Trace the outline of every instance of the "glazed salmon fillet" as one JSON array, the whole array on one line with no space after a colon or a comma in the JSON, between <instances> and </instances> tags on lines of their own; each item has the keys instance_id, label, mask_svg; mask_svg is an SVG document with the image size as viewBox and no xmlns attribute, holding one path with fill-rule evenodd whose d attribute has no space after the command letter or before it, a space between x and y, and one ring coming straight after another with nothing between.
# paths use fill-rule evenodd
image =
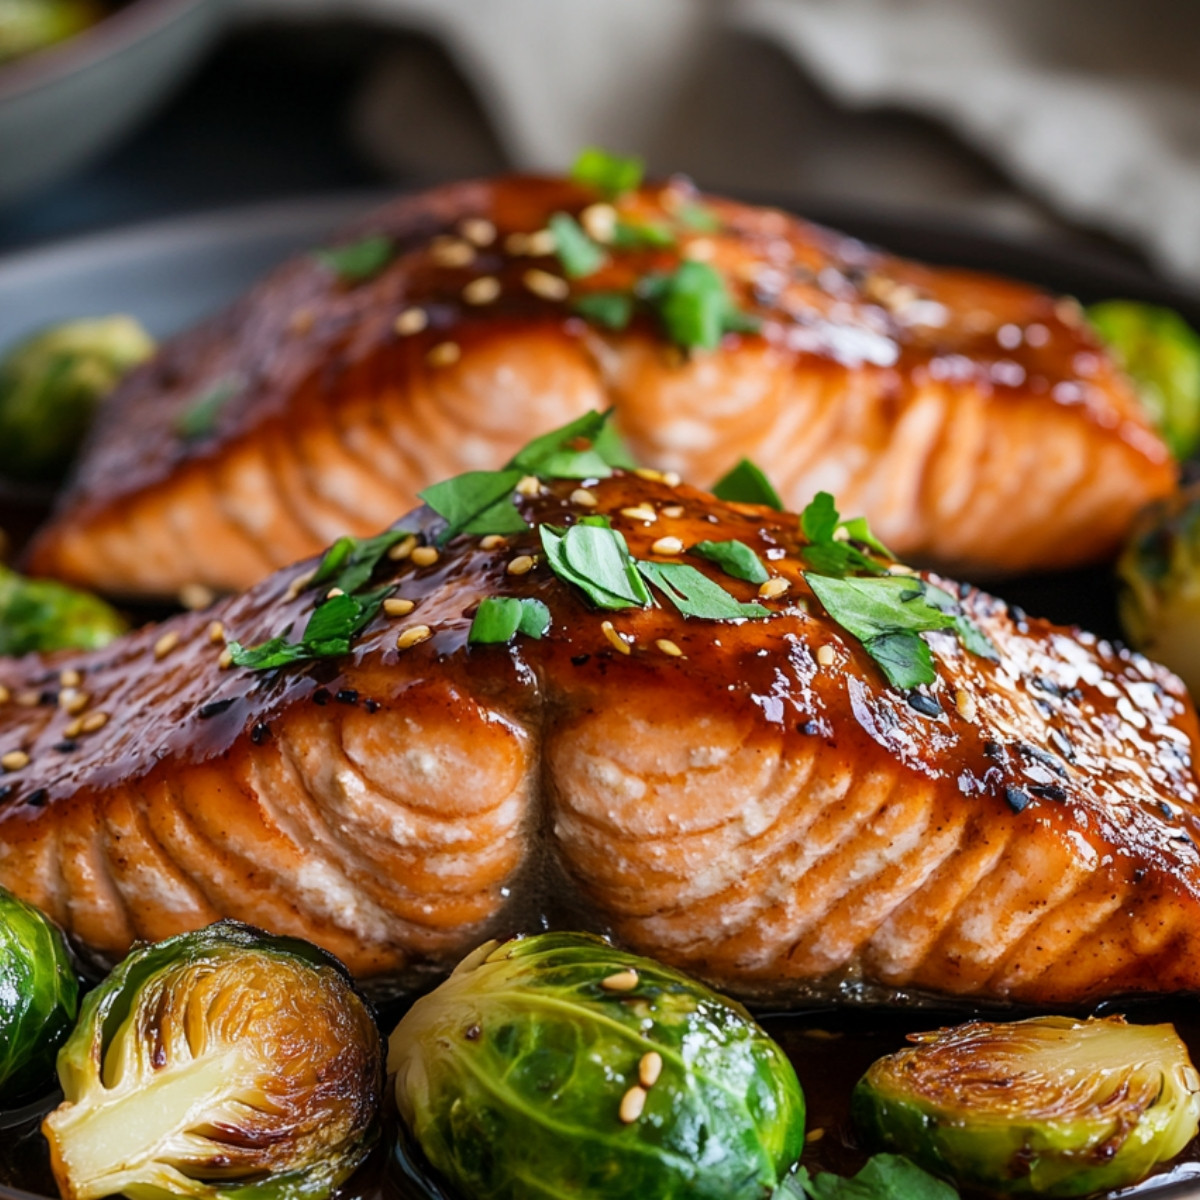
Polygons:
<instances>
[{"instance_id":1,"label":"glazed salmon fillet","mask_svg":"<svg viewBox=\"0 0 1200 1200\"><path fill-rule=\"evenodd\" d=\"M1139 508L1171 490L1177 471L1131 390L1074 305L1024 284L903 261L782 213L696 194L682 182L643 188L609 203L595 189L541 177L456 184L391 204L340 237L334 255L309 254L284 265L229 310L168 343L107 402L74 479L27 561L32 571L115 594L167 596L195 583L221 591L245 588L346 533L367 536L413 506L424 485L464 470L496 467L531 435L610 404L639 461L709 486L745 455L760 464L794 508L828 489L903 555L973 576L1072 566L1114 552ZM683 263L713 271L722 293L685 291L683 313L666 285ZM555 256L565 217L592 257Z\"/></svg>"},{"instance_id":2,"label":"glazed salmon fillet","mask_svg":"<svg viewBox=\"0 0 1200 1200\"><path fill-rule=\"evenodd\" d=\"M0 803L0 882L60 921L95 961L116 959L138 938L157 939L227 916L320 943L373 985L400 987L448 967L485 937L550 924L597 929L738 995L784 1002L922 992L1057 1005L1116 993L1200 989L1200 871L1195 712L1181 683L1162 668L1083 632L1027 617L982 592L960 588L962 611L995 648L993 659L946 631L929 633L935 681L905 691L889 685L873 655L815 597L796 516L621 471L594 483L522 481L513 502L532 527L505 535L460 534L438 546L441 517L420 509L362 587L391 592L348 651L259 671L231 664L227 638L254 647L304 625L329 584L311 585L315 561L282 571L241 596L130 634L102 651L0 662L0 761L7 771ZM735 602L762 607L734 620L684 616L662 591L648 606L602 610L549 559L545 535L606 518L645 564L688 564ZM540 600L548 627L494 645L468 640L485 600ZM699 542L741 542L770 576L761 586L735 577L694 550Z\"/></svg>"}]
</instances>

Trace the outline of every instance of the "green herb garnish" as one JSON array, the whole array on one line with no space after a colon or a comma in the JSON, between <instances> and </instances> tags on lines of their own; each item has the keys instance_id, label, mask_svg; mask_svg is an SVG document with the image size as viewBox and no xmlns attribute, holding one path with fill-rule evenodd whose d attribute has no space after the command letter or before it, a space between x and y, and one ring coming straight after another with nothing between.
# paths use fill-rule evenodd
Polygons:
<instances>
[{"instance_id":1,"label":"green herb garnish","mask_svg":"<svg viewBox=\"0 0 1200 1200\"><path fill-rule=\"evenodd\" d=\"M598 291L576 297L571 301L571 309L586 319L606 328L616 331L624 330L632 318L634 303L633 297L627 293L612 291Z\"/></svg>"},{"instance_id":2,"label":"green herb garnish","mask_svg":"<svg viewBox=\"0 0 1200 1200\"><path fill-rule=\"evenodd\" d=\"M638 560L637 569L644 578L658 588L684 617L719 620L770 617L771 611L759 604L738 602L730 593L689 564L643 561Z\"/></svg>"},{"instance_id":3,"label":"green herb garnish","mask_svg":"<svg viewBox=\"0 0 1200 1200\"><path fill-rule=\"evenodd\" d=\"M606 526L608 522L583 521L566 529L543 524L538 529L550 568L562 579L578 587L600 608L613 610L649 606L652 600L622 535Z\"/></svg>"},{"instance_id":4,"label":"green herb garnish","mask_svg":"<svg viewBox=\"0 0 1200 1200\"><path fill-rule=\"evenodd\" d=\"M606 252L587 234L574 217L564 212L557 212L549 218L548 227L554 233L556 252L565 274L568 278L577 279L593 274L603 266L607 260Z\"/></svg>"},{"instance_id":5,"label":"green herb garnish","mask_svg":"<svg viewBox=\"0 0 1200 1200\"><path fill-rule=\"evenodd\" d=\"M783 502L763 471L750 460L743 458L713 486L712 493L719 499L736 503L760 504L778 510L783 510Z\"/></svg>"},{"instance_id":6,"label":"green herb garnish","mask_svg":"<svg viewBox=\"0 0 1200 1200\"><path fill-rule=\"evenodd\" d=\"M735 540L721 542L705 541L692 546L691 552L715 563L728 575L755 584L760 584L768 580L769 574L757 554L743 542Z\"/></svg>"},{"instance_id":7,"label":"green herb garnish","mask_svg":"<svg viewBox=\"0 0 1200 1200\"><path fill-rule=\"evenodd\" d=\"M636 465L612 424L613 409L602 412L591 411L562 427L532 440L510 461L509 466L546 479L597 479L610 477L614 468L631 469Z\"/></svg>"},{"instance_id":8,"label":"green herb garnish","mask_svg":"<svg viewBox=\"0 0 1200 1200\"><path fill-rule=\"evenodd\" d=\"M500 471L471 471L433 485L418 493L419 498L447 521L446 527L436 538L439 545L462 533L483 534L509 534L523 531L528 527L513 503L514 488L526 472L519 469L507 469Z\"/></svg>"},{"instance_id":9,"label":"green herb garnish","mask_svg":"<svg viewBox=\"0 0 1200 1200\"><path fill-rule=\"evenodd\" d=\"M367 281L380 273L393 258L394 245L391 239L384 235L370 235L358 241L339 246L324 248L315 252L314 257L323 265L336 274L340 281L351 284Z\"/></svg>"},{"instance_id":10,"label":"green herb garnish","mask_svg":"<svg viewBox=\"0 0 1200 1200\"><path fill-rule=\"evenodd\" d=\"M348 593L355 592L369 581L380 561L389 549L404 539L413 535L413 531L402 529L391 529L373 538L363 539L346 536L341 537L327 550L308 585L313 587L327 583Z\"/></svg>"},{"instance_id":11,"label":"green herb garnish","mask_svg":"<svg viewBox=\"0 0 1200 1200\"><path fill-rule=\"evenodd\" d=\"M693 231L703 233L716 233L722 229L722 222L710 209L701 204L692 202L681 206L674 215L676 219L680 224Z\"/></svg>"},{"instance_id":12,"label":"green herb garnish","mask_svg":"<svg viewBox=\"0 0 1200 1200\"><path fill-rule=\"evenodd\" d=\"M215 432L220 414L228 403L242 392L245 383L239 376L227 376L215 382L206 389L181 412L175 422L175 429L178 435L188 441L197 440L210 436Z\"/></svg>"},{"instance_id":13,"label":"green herb garnish","mask_svg":"<svg viewBox=\"0 0 1200 1200\"><path fill-rule=\"evenodd\" d=\"M852 573L883 575L888 574L888 568L874 560L853 543L865 545L879 555L893 561L895 557L871 532L864 518L841 521L833 498L829 493L819 492L801 514L801 529L809 543L799 553L810 568L825 575L842 576Z\"/></svg>"},{"instance_id":14,"label":"green herb garnish","mask_svg":"<svg viewBox=\"0 0 1200 1200\"><path fill-rule=\"evenodd\" d=\"M824 1172L813 1175L802 1166L776 1190L772 1200L959 1200L959 1194L953 1187L929 1174L909 1160L898 1155L880 1154L875 1156L851 1179Z\"/></svg>"},{"instance_id":15,"label":"green herb garnish","mask_svg":"<svg viewBox=\"0 0 1200 1200\"><path fill-rule=\"evenodd\" d=\"M645 170L641 158L615 155L595 146L585 148L579 153L570 171L570 179L579 184L595 188L611 198L636 189L640 186Z\"/></svg>"},{"instance_id":16,"label":"green herb garnish","mask_svg":"<svg viewBox=\"0 0 1200 1200\"><path fill-rule=\"evenodd\" d=\"M651 249L668 249L674 247L677 241L675 234L668 225L662 222L644 221L632 221L624 219L618 220L613 230L612 244L619 249L628 250Z\"/></svg>"},{"instance_id":17,"label":"green herb garnish","mask_svg":"<svg viewBox=\"0 0 1200 1200\"><path fill-rule=\"evenodd\" d=\"M473 644L489 644L508 643L518 632L534 639L541 639L549 628L551 619L549 609L542 601L530 598L500 597L488 597L481 601L472 622L467 641Z\"/></svg>"},{"instance_id":18,"label":"green herb garnish","mask_svg":"<svg viewBox=\"0 0 1200 1200\"><path fill-rule=\"evenodd\" d=\"M684 261L673 273L647 275L638 284L638 293L655 308L669 338L684 348L716 349L726 332L757 332L761 325L758 318L737 308L729 294L722 276L708 262Z\"/></svg>"}]
</instances>

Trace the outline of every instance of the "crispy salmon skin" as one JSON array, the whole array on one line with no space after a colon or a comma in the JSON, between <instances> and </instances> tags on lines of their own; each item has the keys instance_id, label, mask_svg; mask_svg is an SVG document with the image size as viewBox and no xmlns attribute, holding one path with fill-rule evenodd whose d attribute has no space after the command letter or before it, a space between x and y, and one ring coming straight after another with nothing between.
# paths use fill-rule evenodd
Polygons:
<instances>
[{"instance_id":1,"label":"crispy salmon skin","mask_svg":"<svg viewBox=\"0 0 1200 1200\"><path fill-rule=\"evenodd\" d=\"M422 509L364 587L393 589L347 653L260 672L229 664L228 638L250 647L303 626L328 584L311 585L313 562L284 570L242 596L131 634L103 651L0 662L0 760L7 770L0 807L0 883L47 910L97 959L120 957L136 937L156 939L226 916L318 942L377 984L444 969L489 933L526 929L543 916L560 925L589 925L739 995L780 1001L916 990L1050 1005L1116 993L1200 988L1200 856L1197 851L1196 715L1181 683L1162 668L1082 632L1026 617L981 592L960 588L963 609L996 649L992 661L947 632L929 634L937 680L907 693L889 686L873 657L820 604L806 580L797 518L768 508L723 502L689 487L619 472L594 484L524 482L514 499L527 521L561 528L606 515L638 560L688 563L739 602L761 604L769 615L719 621L684 616L660 592L655 605L604 612L550 566L538 530L436 541L441 519ZM541 600L550 619L543 638L519 632L502 645L467 641L482 600L498 596ZM752 550L771 578L761 586L731 576L693 551L697 543L738 540Z\"/></svg>"},{"instance_id":2,"label":"crispy salmon skin","mask_svg":"<svg viewBox=\"0 0 1200 1200\"><path fill-rule=\"evenodd\" d=\"M609 404L640 462L710 485L744 455L760 464L795 508L827 489L904 555L974 575L1061 567L1096 560L1115 550L1136 510L1172 489L1176 469L1122 376L1072 304L1020 283L906 262L782 213L696 194L682 182L645 188L608 203L595 190L551 178L505 178L454 185L394 202L336 240L335 254L307 254L280 268L229 310L167 344L107 402L73 482L29 558L31 570L120 595L169 595L194 582L222 590L245 588L346 533L367 536L412 506L421 487L462 470L499 467L527 437ZM673 298L665 284L686 262L694 278L712 269L723 292ZM573 220L576 254L567 253L562 220Z\"/></svg>"}]
</instances>

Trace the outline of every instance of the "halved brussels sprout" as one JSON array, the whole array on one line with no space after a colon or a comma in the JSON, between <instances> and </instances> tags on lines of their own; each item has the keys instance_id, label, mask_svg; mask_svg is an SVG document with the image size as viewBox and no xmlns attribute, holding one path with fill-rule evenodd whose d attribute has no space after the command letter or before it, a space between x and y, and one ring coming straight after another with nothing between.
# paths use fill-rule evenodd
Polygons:
<instances>
[{"instance_id":1,"label":"halved brussels sprout","mask_svg":"<svg viewBox=\"0 0 1200 1200\"><path fill-rule=\"evenodd\" d=\"M1200 444L1200 337L1175 310L1127 300L1111 300L1092 305L1086 311L1089 320L1133 380L1148 415L1177 459L1188 459Z\"/></svg>"},{"instance_id":2,"label":"halved brussels sprout","mask_svg":"<svg viewBox=\"0 0 1200 1200\"><path fill-rule=\"evenodd\" d=\"M62 649L92 649L104 646L127 630L127 624L114 609L93 594L73 589L54 581L29 579L0 565L0 655L19 655L31 652L49 652Z\"/></svg>"},{"instance_id":3,"label":"halved brussels sprout","mask_svg":"<svg viewBox=\"0 0 1200 1200\"><path fill-rule=\"evenodd\" d=\"M62 933L42 912L0 888L0 1108L9 1107L24 1098L53 1086L55 1055L74 1024L78 1007L78 983Z\"/></svg>"},{"instance_id":4,"label":"halved brussels sprout","mask_svg":"<svg viewBox=\"0 0 1200 1200\"><path fill-rule=\"evenodd\" d=\"M0 471L22 480L50 478L61 473L70 461L88 429L99 401L114 387L122 375L154 353L155 343L136 321L127 315L68 322L39 332L10 349L0 361Z\"/></svg>"},{"instance_id":5,"label":"halved brussels sprout","mask_svg":"<svg viewBox=\"0 0 1200 1200\"><path fill-rule=\"evenodd\" d=\"M1116 565L1119 617L1130 644L1176 672L1193 691L1200 695L1200 484L1194 484L1142 512Z\"/></svg>"},{"instance_id":6,"label":"halved brussels sprout","mask_svg":"<svg viewBox=\"0 0 1200 1200\"><path fill-rule=\"evenodd\" d=\"M446 982L414 1005L390 1038L389 1067L395 1070L398 1109L433 1166L472 1200L567 1195L580 1199L710 1197L714 1200L760 1200L776 1186L803 1148L804 1102L793 1068L783 1053L741 1007L672 969L618 950L589 934L552 933L482 946L464 960Z\"/></svg>"},{"instance_id":7,"label":"halved brussels sprout","mask_svg":"<svg viewBox=\"0 0 1200 1200\"><path fill-rule=\"evenodd\" d=\"M327 1196L361 1164L374 1140L382 1086L382 1047L373 1019L338 962L305 941L271 936L232 921L135 949L83 1002L79 1024L60 1052L57 1068L66 1101L43 1122L54 1174L65 1200L91 1200L120 1193L141 1200L175 1195L210 1200L313 1200Z\"/></svg>"},{"instance_id":8,"label":"halved brussels sprout","mask_svg":"<svg viewBox=\"0 0 1200 1200\"><path fill-rule=\"evenodd\" d=\"M911 1037L917 1045L875 1062L857 1086L851 1104L857 1126L872 1146L901 1152L929 1170L993 1195L1081 1196L1131 1184L1179 1153L1196 1132L1200 1121L1200 1079L1172 1025L1131 1026L1121 1017L1077 1020L1065 1017L1041 1017L1004 1024L977 1022Z\"/></svg>"}]
</instances>

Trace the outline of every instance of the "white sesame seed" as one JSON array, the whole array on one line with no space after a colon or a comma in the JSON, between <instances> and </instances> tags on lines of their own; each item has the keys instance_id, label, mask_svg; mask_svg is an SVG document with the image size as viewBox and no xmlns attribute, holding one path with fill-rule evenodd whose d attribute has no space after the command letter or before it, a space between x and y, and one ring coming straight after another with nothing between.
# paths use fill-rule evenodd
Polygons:
<instances>
[{"instance_id":1,"label":"white sesame seed","mask_svg":"<svg viewBox=\"0 0 1200 1200\"><path fill-rule=\"evenodd\" d=\"M421 624L410 627L399 634L396 641L397 650L405 650L426 640L432 636L432 631L429 626Z\"/></svg>"},{"instance_id":2,"label":"white sesame seed","mask_svg":"<svg viewBox=\"0 0 1200 1200\"><path fill-rule=\"evenodd\" d=\"M543 229L528 235L526 243L526 253L532 256L547 256L555 253L557 246L557 240L553 231L549 229Z\"/></svg>"},{"instance_id":3,"label":"white sesame seed","mask_svg":"<svg viewBox=\"0 0 1200 1200\"><path fill-rule=\"evenodd\" d=\"M30 761L29 755L21 750L13 750L0 757L0 765L6 771L15 771L26 767Z\"/></svg>"},{"instance_id":4,"label":"white sesame seed","mask_svg":"<svg viewBox=\"0 0 1200 1200\"><path fill-rule=\"evenodd\" d=\"M522 277L522 281L528 290L541 298L553 301L560 301L566 299L569 294L569 286L565 279L546 271L534 268L526 271Z\"/></svg>"},{"instance_id":5,"label":"white sesame seed","mask_svg":"<svg viewBox=\"0 0 1200 1200\"><path fill-rule=\"evenodd\" d=\"M96 711L81 718L80 728L83 733L90 733L95 732L104 727L107 723L109 719L109 715L102 711Z\"/></svg>"},{"instance_id":6,"label":"white sesame seed","mask_svg":"<svg viewBox=\"0 0 1200 1200\"><path fill-rule=\"evenodd\" d=\"M428 316L424 309L414 307L405 310L396 317L393 326L395 332L401 336L411 336L424 330L428 324Z\"/></svg>"},{"instance_id":7,"label":"white sesame seed","mask_svg":"<svg viewBox=\"0 0 1200 1200\"><path fill-rule=\"evenodd\" d=\"M160 660L168 655L179 645L180 637L179 632L171 630L159 637L155 643L153 649L154 657Z\"/></svg>"},{"instance_id":8,"label":"white sesame seed","mask_svg":"<svg viewBox=\"0 0 1200 1200\"><path fill-rule=\"evenodd\" d=\"M716 253L716 244L709 238L696 238L689 241L682 249L682 256L690 261L706 262L711 261Z\"/></svg>"},{"instance_id":9,"label":"white sesame seed","mask_svg":"<svg viewBox=\"0 0 1200 1200\"><path fill-rule=\"evenodd\" d=\"M501 292L501 283L495 276L482 276L464 286L462 295L465 302L474 305L485 305L491 303L497 299Z\"/></svg>"},{"instance_id":10,"label":"white sesame seed","mask_svg":"<svg viewBox=\"0 0 1200 1200\"><path fill-rule=\"evenodd\" d=\"M657 520L657 513L649 504L641 504L640 505L624 508L620 510L621 514L631 519L650 523Z\"/></svg>"},{"instance_id":11,"label":"white sesame seed","mask_svg":"<svg viewBox=\"0 0 1200 1200\"><path fill-rule=\"evenodd\" d=\"M218 667L222 670L229 669L233 664L233 650L227 646L222 652L218 659Z\"/></svg>"},{"instance_id":12,"label":"white sesame seed","mask_svg":"<svg viewBox=\"0 0 1200 1200\"><path fill-rule=\"evenodd\" d=\"M589 235L598 242L605 243L611 242L615 232L618 216L616 210L612 205L604 203L595 203L584 209L580 215L580 223Z\"/></svg>"},{"instance_id":13,"label":"white sesame seed","mask_svg":"<svg viewBox=\"0 0 1200 1200\"><path fill-rule=\"evenodd\" d=\"M484 550L493 550L507 546L507 540L504 536L497 534L489 534L480 539L480 548Z\"/></svg>"},{"instance_id":14,"label":"white sesame seed","mask_svg":"<svg viewBox=\"0 0 1200 1200\"><path fill-rule=\"evenodd\" d=\"M817 1127L808 1131L805 1136L805 1141L809 1143L816 1143L824 1138L826 1130L822 1127Z\"/></svg>"},{"instance_id":15,"label":"white sesame seed","mask_svg":"<svg viewBox=\"0 0 1200 1200\"><path fill-rule=\"evenodd\" d=\"M656 1051L650 1051L643 1055L639 1063L639 1082L643 1087L648 1089L654 1086L661 1074L663 1066L662 1056Z\"/></svg>"},{"instance_id":16,"label":"white sesame seed","mask_svg":"<svg viewBox=\"0 0 1200 1200\"><path fill-rule=\"evenodd\" d=\"M681 477L679 473L674 471L668 471L663 474L663 482L670 487L678 487L681 482Z\"/></svg>"},{"instance_id":17,"label":"white sesame seed","mask_svg":"<svg viewBox=\"0 0 1200 1200\"><path fill-rule=\"evenodd\" d=\"M574 489L571 493L569 498L571 502L577 505L590 508L596 507L598 502L596 496L589 490L581 487Z\"/></svg>"},{"instance_id":18,"label":"white sesame seed","mask_svg":"<svg viewBox=\"0 0 1200 1200\"><path fill-rule=\"evenodd\" d=\"M392 561L400 561L409 558L418 545L418 539L413 534L399 541L388 550L387 557Z\"/></svg>"},{"instance_id":19,"label":"white sesame seed","mask_svg":"<svg viewBox=\"0 0 1200 1200\"><path fill-rule=\"evenodd\" d=\"M65 688L78 688L82 682L82 676L80 672L73 668L68 668L61 671L59 677L60 685Z\"/></svg>"},{"instance_id":20,"label":"white sesame seed","mask_svg":"<svg viewBox=\"0 0 1200 1200\"><path fill-rule=\"evenodd\" d=\"M620 1106L619 1113L621 1121L625 1123L633 1123L639 1119L644 1109L648 1093L640 1086L634 1085L624 1094Z\"/></svg>"},{"instance_id":21,"label":"white sesame seed","mask_svg":"<svg viewBox=\"0 0 1200 1200\"><path fill-rule=\"evenodd\" d=\"M289 332L302 336L311 331L315 323L316 317L315 311L309 307L302 307L294 310L288 321Z\"/></svg>"},{"instance_id":22,"label":"white sesame seed","mask_svg":"<svg viewBox=\"0 0 1200 1200\"><path fill-rule=\"evenodd\" d=\"M529 234L522 232L515 232L506 236L504 243L504 249L510 256L523 256L528 252Z\"/></svg>"},{"instance_id":23,"label":"white sesame seed","mask_svg":"<svg viewBox=\"0 0 1200 1200\"><path fill-rule=\"evenodd\" d=\"M212 605L216 599L215 591L205 585L197 583L190 583L181 588L178 594L178 599L181 606L190 611L199 611Z\"/></svg>"},{"instance_id":24,"label":"white sesame seed","mask_svg":"<svg viewBox=\"0 0 1200 1200\"><path fill-rule=\"evenodd\" d=\"M315 571L309 571L294 578L289 585L285 595L288 600L295 599L304 589L308 587L315 575Z\"/></svg>"},{"instance_id":25,"label":"white sesame seed","mask_svg":"<svg viewBox=\"0 0 1200 1200\"><path fill-rule=\"evenodd\" d=\"M209 642L215 644L224 642L226 637L225 628L222 622L218 621L214 621L209 624L207 634Z\"/></svg>"},{"instance_id":26,"label":"white sesame seed","mask_svg":"<svg viewBox=\"0 0 1200 1200\"><path fill-rule=\"evenodd\" d=\"M59 693L58 702L60 708L69 715L74 716L83 712L90 702L90 697L87 693L76 688L65 688Z\"/></svg>"},{"instance_id":27,"label":"white sesame seed","mask_svg":"<svg viewBox=\"0 0 1200 1200\"><path fill-rule=\"evenodd\" d=\"M533 569L536 560L530 555L524 554L516 557L507 564L506 573L510 575L518 576L527 574Z\"/></svg>"},{"instance_id":28,"label":"white sesame seed","mask_svg":"<svg viewBox=\"0 0 1200 1200\"><path fill-rule=\"evenodd\" d=\"M770 599L778 598L787 592L790 587L789 581L780 577L775 577L764 582L758 589L758 595L763 598Z\"/></svg>"},{"instance_id":29,"label":"white sesame seed","mask_svg":"<svg viewBox=\"0 0 1200 1200\"><path fill-rule=\"evenodd\" d=\"M535 497L541 494L542 486L540 479L534 475L526 475L519 480L514 490L520 495L527 497Z\"/></svg>"},{"instance_id":30,"label":"white sesame seed","mask_svg":"<svg viewBox=\"0 0 1200 1200\"><path fill-rule=\"evenodd\" d=\"M817 649L816 656L817 663L824 667L832 666L836 660L836 653L832 645L824 644Z\"/></svg>"},{"instance_id":31,"label":"white sesame seed","mask_svg":"<svg viewBox=\"0 0 1200 1200\"><path fill-rule=\"evenodd\" d=\"M419 567L427 567L436 563L440 557L439 551L433 546L417 546L411 552L410 557L412 562Z\"/></svg>"},{"instance_id":32,"label":"white sesame seed","mask_svg":"<svg viewBox=\"0 0 1200 1200\"><path fill-rule=\"evenodd\" d=\"M326 593L326 599L333 599L345 595L344 589L335 586L329 589Z\"/></svg>"},{"instance_id":33,"label":"white sesame seed","mask_svg":"<svg viewBox=\"0 0 1200 1200\"><path fill-rule=\"evenodd\" d=\"M622 654L627 656L631 654L631 645L614 627L611 621L606 620L601 623L601 631L612 646Z\"/></svg>"},{"instance_id":34,"label":"white sesame seed","mask_svg":"<svg viewBox=\"0 0 1200 1200\"><path fill-rule=\"evenodd\" d=\"M684 548L682 540L674 536L666 536L658 539L651 544L651 552L662 555L676 555L681 554Z\"/></svg>"},{"instance_id":35,"label":"white sesame seed","mask_svg":"<svg viewBox=\"0 0 1200 1200\"><path fill-rule=\"evenodd\" d=\"M635 474L640 478L650 481L662 481L663 477L663 473L654 468L635 468Z\"/></svg>"},{"instance_id":36,"label":"white sesame seed","mask_svg":"<svg viewBox=\"0 0 1200 1200\"><path fill-rule=\"evenodd\" d=\"M389 597L383 601L383 611L389 616L406 616L414 610L415 604L412 600L398 597Z\"/></svg>"},{"instance_id":37,"label":"white sesame seed","mask_svg":"<svg viewBox=\"0 0 1200 1200\"><path fill-rule=\"evenodd\" d=\"M430 246L430 255L437 266L449 268L460 268L469 265L475 258L475 248L468 242L459 238L444 235L434 239Z\"/></svg>"},{"instance_id":38,"label":"white sesame seed","mask_svg":"<svg viewBox=\"0 0 1200 1200\"><path fill-rule=\"evenodd\" d=\"M638 972L634 969L626 969L610 975L601 980L601 987L610 991L629 991L634 989L639 981Z\"/></svg>"},{"instance_id":39,"label":"white sesame seed","mask_svg":"<svg viewBox=\"0 0 1200 1200\"><path fill-rule=\"evenodd\" d=\"M683 516L685 511L683 506L679 505L671 505L664 507L661 511L663 516L673 519L679 518Z\"/></svg>"},{"instance_id":40,"label":"white sesame seed","mask_svg":"<svg viewBox=\"0 0 1200 1200\"><path fill-rule=\"evenodd\" d=\"M955 705L960 717L969 722L974 721L977 710L977 705L974 695L964 690L960 689L955 692Z\"/></svg>"},{"instance_id":41,"label":"white sesame seed","mask_svg":"<svg viewBox=\"0 0 1200 1200\"><path fill-rule=\"evenodd\" d=\"M655 647L668 656L673 657L683 657L683 653L679 646L672 640L664 638L660 638L655 641Z\"/></svg>"},{"instance_id":42,"label":"white sesame seed","mask_svg":"<svg viewBox=\"0 0 1200 1200\"><path fill-rule=\"evenodd\" d=\"M64 725L63 734L66 739L72 739L80 735L82 731L82 718L78 717Z\"/></svg>"},{"instance_id":43,"label":"white sesame seed","mask_svg":"<svg viewBox=\"0 0 1200 1200\"><path fill-rule=\"evenodd\" d=\"M448 341L437 344L426 353L426 360L429 365L436 367L443 367L452 365L458 362L461 357L461 348L457 343Z\"/></svg>"},{"instance_id":44,"label":"white sesame seed","mask_svg":"<svg viewBox=\"0 0 1200 1200\"><path fill-rule=\"evenodd\" d=\"M497 237L497 230L495 225L489 220L482 218L465 218L458 226L459 232L466 240L478 247L485 247L491 245Z\"/></svg>"},{"instance_id":45,"label":"white sesame seed","mask_svg":"<svg viewBox=\"0 0 1200 1200\"><path fill-rule=\"evenodd\" d=\"M7 686L0 684L0 704L6 703L10 700L11 696L10 690Z\"/></svg>"}]
</instances>

